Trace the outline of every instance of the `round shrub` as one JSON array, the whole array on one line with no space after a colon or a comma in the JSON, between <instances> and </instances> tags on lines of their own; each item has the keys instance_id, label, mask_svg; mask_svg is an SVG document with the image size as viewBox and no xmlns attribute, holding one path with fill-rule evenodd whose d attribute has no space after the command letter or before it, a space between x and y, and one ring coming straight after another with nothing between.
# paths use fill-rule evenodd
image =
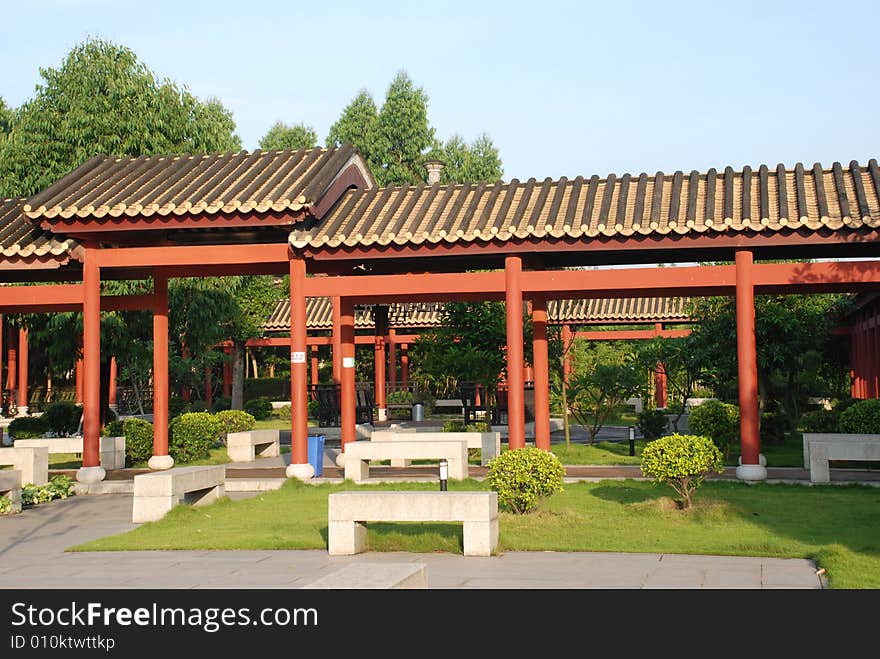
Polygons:
<instances>
[{"instance_id":1,"label":"round shrub","mask_svg":"<svg viewBox=\"0 0 880 659\"><path fill-rule=\"evenodd\" d=\"M0 495L0 515L11 514L12 510L12 503L10 498L4 495Z\"/></svg>"},{"instance_id":2,"label":"round shrub","mask_svg":"<svg viewBox=\"0 0 880 659\"><path fill-rule=\"evenodd\" d=\"M214 414L219 411L227 410L231 409L231 397L221 397L214 400L211 406L211 410Z\"/></svg>"},{"instance_id":3,"label":"round shrub","mask_svg":"<svg viewBox=\"0 0 880 659\"><path fill-rule=\"evenodd\" d=\"M732 404L714 400L710 400L692 409L688 418L688 428L695 435L710 438L722 452L725 457L729 456L731 448L738 442L740 430L740 416L738 407Z\"/></svg>"},{"instance_id":4,"label":"round shrub","mask_svg":"<svg viewBox=\"0 0 880 659\"><path fill-rule=\"evenodd\" d=\"M7 429L9 434L14 439L24 439L44 437L48 434L48 426L42 417L31 417L26 416L22 417L17 417L11 421Z\"/></svg>"},{"instance_id":5,"label":"round shrub","mask_svg":"<svg viewBox=\"0 0 880 659\"><path fill-rule=\"evenodd\" d=\"M210 411L208 404L204 401L194 401L190 403L188 411L195 412L205 412Z\"/></svg>"},{"instance_id":6,"label":"round shrub","mask_svg":"<svg viewBox=\"0 0 880 659\"><path fill-rule=\"evenodd\" d=\"M713 441L707 437L691 435L682 435L675 433L647 443L642 451L641 462L641 470L645 476L651 477L656 484L667 483L683 498L683 508L687 509L691 507L694 494L709 472L723 473L723 458L719 449Z\"/></svg>"},{"instance_id":7,"label":"round shrub","mask_svg":"<svg viewBox=\"0 0 880 659\"><path fill-rule=\"evenodd\" d=\"M261 397L249 400L244 405L245 411L252 415L257 420L265 420L271 418L273 410L271 401L265 397Z\"/></svg>"},{"instance_id":8,"label":"round shrub","mask_svg":"<svg viewBox=\"0 0 880 659\"><path fill-rule=\"evenodd\" d=\"M169 398L168 405L168 411L169 419L173 419L189 411L190 411L190 403L177 396L173 396Z\"/></svg>"},{"instance_id":9,"label":"round shrub","mask_svg":"<svg viewBox=\"0 0 880 659\"><path fill-rule=\"evenodd\" d=\"M184 464L209 457L210 450L219 439L221 431L220 423L212 414L204 412L190 412L183 414L172 421L169 427L169 453L177 464Z\"/></svg>"},{"instance_id":10,"label":"round shrub","mask_svg":"<svg viewBox=\"0 0 880 659\"><path fill-rule=\"evenodd\" d=\"M41 416L46 425L48 431L59 437L66 437L72 434L77 430L82 414L82 408L74 403L59 401L48 405Z\"/></svg>"},{"instance_id":11,"label":"round shrub","mask_svg":"<svg viewBox=\"0 0 880 659\"><path fill-rule=\"evenodd\" d=\"M125 435L124 424L122 420L113 420L108 423L106 423L101 432L101 437L121 437Z\"/></svg>"},{"instance_id":12,"label":"round shrub","mask_svg":"<svg viewBox=\"0 0 880 659\"><path fill-rule=\"evenodd\" d=\"M871 434L880 433L880 399L867 399L858 401L847 407L840 413L838 427L838 431L842 433Z\"/></svg>"},{"instance_id":13,"label":"round shrub","mask_svg":"<svg viewBox=\"0 0 880 659\"><path fill-rule=\"evenodd\" d=\"M249 431L253 429L255 425L255 418L250 414L241 410L222 410L213 415L220 425L220 434L223 439L228 433Z\"/></svg>"},{"instance_id":14,"label":"round shrub","mask_svg":"<svg viewBox=\"0 0 880 659\"><path fill-rule=\"evenodd\" d=\"M489 462L487 479L491 489L497 492L500 506L517 514L525 514L534 509L542 499L563 490L564 468L555 454L532 446L506 451Z\"/></svg>"},{"instance_id":15,"label":"round shrub","mask_svg":"<svg viewBox=\"0 0 880 659\"><path fill-rule=\"evenodd\" d=\"M834 410L827 410L823 408L806 412L801 417L798 424L798 431L810 433L831 433L836 432L838 425L838 413Z\"/></svg>"},{"instance_id":16,"label":"round shrub","mask_svg":"<svg viewBox=\"0 0 880 659\"><path fill-rule=\"evenodd\" d=\"M643 438L647 440L652 440L661 437L666 430L668 425L668 420L664 409L653 409L651 410L644 410L638 414L637 427Z\"/></svg>"},{"instance_id":17,"label":"round shrub","mask_svg":"<svg viewBox=\"0 0 880 659\"><path fill-rule=\"evenodd\" d=\"M127 466L148 461L153 456L153 449L154 431L153 424L144 419L134 417L125 419L122 423L122 427L125 438L126 464Z\"/></svg>"}]
</instances>

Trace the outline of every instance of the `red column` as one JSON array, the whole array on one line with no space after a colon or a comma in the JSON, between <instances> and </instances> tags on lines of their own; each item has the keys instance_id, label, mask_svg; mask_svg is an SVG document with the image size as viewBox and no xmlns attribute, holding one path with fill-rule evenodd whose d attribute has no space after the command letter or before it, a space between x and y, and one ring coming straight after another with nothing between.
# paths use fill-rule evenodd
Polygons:
<instances>
[{"instance_id":1,"label":"red column","mask_svg":"<svg viewBox=\"0 0 880 659\"><path fill-rule=\"evenodd\" d=\"M168 469L174 464L168 452L169 392L168 345L168 278L165 272L158 268L154 270L153 317L153 394L154 400L153 415L154 431L153 456L149 463L151 469Z\"/></svg>"},{"instance_id":2,"label":"red column","mask_svg":"<svg viewBox=\"0 0 880 659\"><path fill-rule=\"evenodd\" d=\"M75 363L75 402L78 404L82 404L84 399L83 396L83 360L81 356ZM81 355L82 353L82 338L81 336L80 341Z\"/></svg>"},{"instance_id":3,"label":"red column","mask_svg":"<svg viewBox=\"0 0 880 659\"><path fill-rule=\"evenodd\" d=\"M317 385L319 382L319 371L318 348L317 344L316 345L311 346L311 378L310 383L313 385Z\"/></svg>"},{"instance_id":4,"label":"red column","mask_svg":"<svg viewBox=\"0 0 880 659\"><path fill-rule=\"evenodd\" d=\"M408 344L404 343L405 344L401 344L401 380L403 385L406 386L408 383L408 372L409 368L408 363L409 363L408 352Z\"/></svg>"},{"instance_id":5,"label":"red column","mask_svg":"<svg viewBox=\"0 0 880 659\"><path fill-rule=\"evenodd\" d=\"M83 278L84 301L83 306L83 366L82 370L83 388L83 444L82 465L83 469L100 468L99 438L100 432L100 272L96 262L97 249L92 246L86 246L84 251ZM96 480L103 480L102 473ZM83 473L84 480L90 478Z\"/></svg>"},{"instance_id":6,"label":"red column","mask_svg":"<svg viewBox=\"0 0 880 659\"><path fill-rule=\"evenodd\" d=\"M307 378L308 374L306 360L307 342L305 280L306 276L306 267L304 259L300 257L292 257L289 264L290 280L290 306L291 324L290 339L291 361L291 464L287 475L306 479L314 476L314 471L308 460L308 419L307 396L308 389ZM302 470L298 474L294 467L298 467ZM303 465L309 469L303 469Z\"/></svg>"},{"instance_id":7,"label":"red column","mask_svg":"<svg viewBox=\"0 0 880 659\"><path fill-rule=\"evenodd\" d=\"M656 407L659 408L667 408L667 378L664 363L658 362L655 375L655 385Z\"/></svg>"},{"instance_id":8,"label":"red column","mask_svg":"<svg viewBox=\"0 0 880 659\"><path fill-rule=\"evenodd\" d=\"M524 448L525 444L524 390L524 368L523 331L522 327L523 311L521 280L522 265L520 256L506 256L505 263L506 325L507 345L506 355L508 396L508 443L510 449Z\"/></svg>"},{"instance_id":9,"label":"red column","mask_svg":"<svg viewBox=\"0 0 880 659\"><path fill-rule=\"evenodd\" d=\"M109 374L109 384L108 405L115 411L117 407L117 363L115 356L111 356Z\"/></svg>"},{"instance_id":10,"label":"red column","mask_svg":"<svg viewBox=\"0 0 880 659\"><path fill-rule=\"evenodd\" d=\"M862 318L857 336L858 350L857 375L857 397L861 399L866 399L866 324Z\"/></svg>"},{"instance_id":11,"label":"red column","mask_svg":"<svg viewBox=\"0 0 880 659\"><path fill-rule=\"evenodd\" d=\"M551 442L550 419L549 374L549 357L546 326L547 320L547 306L545 297L537 297L532 300L533 345L533 365L535 417L535 447L549 451Z\"/></svg>"},{"instance_id":12,"label":"red column","mask_svg":"<svg viewBox=\"0 0 880 659\"><path fill-rule=\"evenodd\" d=\"M2 362L3 350L4 328L4 318L2 314L0 314L0 385L2 385L2 378L3 366ZM0 399L2 399L1 395Z\"/></svg>"},{"instance_id":13,"label":"red column","mask_svg":"<svg viewBox=\"0 0 880 659\"><path fill-rule=\"evenodd\" d=\"M736 251L736 301L738 380L739 400L741 419L740 429L741 435L741 462L743 466L759 465L760 448L755 324L754 287L752 274L753 264L753 255L749 250Z\"/></svg>"},{"instance_id":14,"label":"red column","mask_svg":"<svg viewBox=\"0 0 880 659\"><path fill-rule=\"evenodd\" d=\"M388 336L387 349L388 359L387 380L394 386L397 380L397 374L396 339L396 330L392 328L388 328Z\"/></svg>"},{"instance_id":15,"label":"red column","mask_svg":"<svg viewBox=\"0 0 880 659\"><path fill-rule=\"evenodd\" d=\"M564 352L563 373L563 377L567 383L568 382L572 372L572 368L570 354L573 338L570 325L566 323L562 325L562 347Z\"/></svg>"},{"instance_id":16,"label":"red column","mask_svg":"<svg viewBox=\"0 0 880 659\"><path fill-rule=\"evenodd\" d=\"M229 358L232 352L232 347L224 347L223 351L226 356L223 365L223 387L222 389L224 397L231 397L232 377L232 366Z\"/></svg>"},{"instance_id":17,"label":"red column","mask_svg":"<svg viewBox=\"0 0 880 659\"><path fill-rule=\"evenodd\" d=\"M347 443L356 440L356 405L355 382L355 357L354 304L350 299L342 299L340 306L340 324L341 386L341 443L343 454Z\"/></svg>"},{"instance_id":18,"label":"red column","mask_svg":"<svg viewBox=\"0 0 880 659\"><path fill-rule=\"evenodd\" d=\"M332 363L333 382L337 384L341 383L342 375L342 357L343 353L342 346L341 319L341 300L339 296L334 296L331 298L332 304L332 353L331 357Z\"/></svg>"},{"instance_id":19,"label":"red column","mask_svg":"<svg viewBox=\"0 0 880 659\"><path fill-rule=\"evenodd\" d=\"M28 404L28 332L26 328L19 328L18 384L18 403L19 413L26 413Z\"/></svg>"},{"instance_id":20,"label":"red column","mask_svg":"<svg viewBox=\"0 0 880 659\"><path fill-rule=\"evenodd\" d=\"M386 393L385 389L386 383L385 364L386 360L384 336L387 329L387 306L376 305L374 315L375 320L374 333L374 356L375 402L378 412L378 420L383 422L386 418Z\"/></svg>"}]
</instances>

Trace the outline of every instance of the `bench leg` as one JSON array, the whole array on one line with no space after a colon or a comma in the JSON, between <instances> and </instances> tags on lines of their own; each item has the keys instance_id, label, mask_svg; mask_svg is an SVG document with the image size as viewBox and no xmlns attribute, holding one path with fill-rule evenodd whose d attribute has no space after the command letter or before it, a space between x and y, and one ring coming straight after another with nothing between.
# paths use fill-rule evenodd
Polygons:
<instances>
[{"instance_id":1,"label":"bench leg","mask_svg":"<svg viewBox=\"0 0 880 659\"><path fill-rule=\"evenodd\" d=\"M365 522L347 521L328 521L328 555L351 555L364 552L366 548L367 531Z\"/></svg>"},{"instance_id":2,"label":"bench leg","mask_svg":"<svg viewBox=\"0 0 880 659\"><path fill-rule=\"evenodd\" d=\"M361 482L365 480L369 477L369 460L352 459L354 460L345 459L344 464L344 473L346 479L350 479L355 482Z\"/></svg>"},{"instance_id":3,"label":"bench leg","mask_svg":"<svg viewBox=\"0 0 880 659\"><path fill-rule=\"evenodd\" d=\"M176 498L171 496L154 497L146 496L139 496L135 495L133 499L132 514L132 523L141 523L159 520L177 504Z\"/></svg>"},{"instance_id":4,"label":"bench leg","mask_svg":"<svg viewBox=\"0 0 880 659\"><path fill-rule=\"evenodd\" d=\"M259 449L257 452L257 456L262 458L265 457L278 457L280 454L279 443L274 441L267 444L259 445Z\"/></svg>"},{"instance_id":5,"label":"bench leg","mask_svg":"<svg viewBox=\"0 0 880 659\"><path fill-rule=\"evenodd\" d=\"M449 469L448 478L455 480L463 480L468 478L469 472L467 460L467 449L465 449L464 458L462 459L448 459L448 471Z\"/></svg>"},{"instance_id":6,"label":"bench leg","mask_svg":"<svg viewBox=\"0 0 880 659\"><path fill-rule=\"evenodd\" d=\"M225 495L225 483L221 483L213 487L186 493L183 498L183 502L195 506L202 506L211 504Z\"/></svg>"},{"instance_id":7,"label":"bench leg","mask_svg":"<svg viewBox=\"0 0 880 659\"><path fill-rule=\"evenodd\" d=\"M403 458L393 458L390 462L390 466L395 467L409 467L411 464L411 460Z\"/></svg>"},{"instance_id":8,"label":"bench leg","mask_svg":"<svg viewBox=\"0 0 880 659\"><path fill-rule=\"evenodd\" d=\"M829 461L827 457L827 452L819 448L811 447L810 464L810 481L816 483L826 483L830 482L830 474Z\"/></svg>"},{"instance_id":9,"label":"bench leg","mask_svg":"<svg viewBox=\"0 0 880 659\"><path fill-rule=\"evenodd\" d=\"M463 552L465 556L491 556L493 552L497 549L499 530L498 519L496 518L487 521L467 521L463 523Z\"/></svg>"}]
</instances>

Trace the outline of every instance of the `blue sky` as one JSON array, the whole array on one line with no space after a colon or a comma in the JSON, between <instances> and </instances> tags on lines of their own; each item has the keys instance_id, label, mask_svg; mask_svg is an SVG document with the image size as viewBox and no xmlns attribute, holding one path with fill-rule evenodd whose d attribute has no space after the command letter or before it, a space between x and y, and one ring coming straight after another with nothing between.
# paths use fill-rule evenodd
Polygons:
<instances>
[{"instance_id":1,"label":"blue sky","mask_svg":"<svg viewBox=\"0 0 880 659\"><path fill-rule=\"evenodd\" d=\"M41 67L58 67L69 48L92 36L129 46L154 73L181 83L201 98L217 97L232 111L245 149L253 149L275 120L312 125L321 141L346 104L364 87L380 105L395 72L404 69L429 96L429 119L442 140L457 132L469 141L486 131L503 157L504 180L632 172L707 170L726 166L863 162L880 155L877 39L880 3L858 0L837 3L739 0L735 2L559 2L461 2L457 0L426 2L225 2L102 0L0 0L5 24L0 45L0 96L15 107L33 95Z\"/></svg>"}]
</instances>

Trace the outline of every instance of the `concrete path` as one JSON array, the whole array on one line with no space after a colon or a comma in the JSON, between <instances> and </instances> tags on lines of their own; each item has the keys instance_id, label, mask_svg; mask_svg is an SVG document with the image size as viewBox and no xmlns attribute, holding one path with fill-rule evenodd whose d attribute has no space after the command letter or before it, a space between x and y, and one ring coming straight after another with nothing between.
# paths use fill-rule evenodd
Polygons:
<instances>
[{"instance_id":1,"label":"concrete path","mask_svg":"<svg viewBox=\"0 0 880 659\"><path fill-rule=\"evenodd\" d=\"M496 557L467 557L449 554L367 553L351 556L329 556L325 550L235 551L154 551L67 553L66 547L136 528L130 521L132 499L130 494L80 495L26 509L23 514L0 517L0 589L107 588L112 589L301 588L349 563L424 563L429 589L821 589L825 584L812 561L795 559L583 552L508 552ZM231 493L230 498L250 496L246 493Z\"/></svg>"}]
</instances>

